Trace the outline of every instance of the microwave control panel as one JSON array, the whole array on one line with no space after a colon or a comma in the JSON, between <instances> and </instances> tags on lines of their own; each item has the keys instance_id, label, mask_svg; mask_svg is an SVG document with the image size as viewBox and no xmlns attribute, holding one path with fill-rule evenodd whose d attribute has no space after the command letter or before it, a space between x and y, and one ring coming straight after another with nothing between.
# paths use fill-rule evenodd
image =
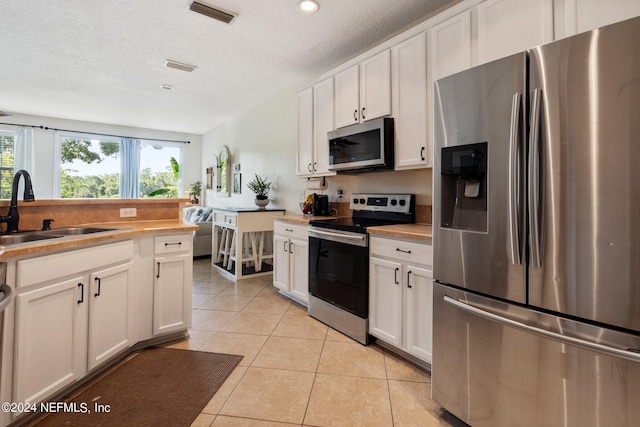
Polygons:
<instances>
[{"instance_id":1,"label":"microwave control panel","mask_svg":"<svg viewBox=\"0 0 640 427\"><path fill-rule=\"evenodd\" d=\"M351 196L350 209L355 210L359 210L383 212L410 213L413 205L413 200L414 196L410 194L383 194L355 193Z\"/></svg>"}]
</instances>

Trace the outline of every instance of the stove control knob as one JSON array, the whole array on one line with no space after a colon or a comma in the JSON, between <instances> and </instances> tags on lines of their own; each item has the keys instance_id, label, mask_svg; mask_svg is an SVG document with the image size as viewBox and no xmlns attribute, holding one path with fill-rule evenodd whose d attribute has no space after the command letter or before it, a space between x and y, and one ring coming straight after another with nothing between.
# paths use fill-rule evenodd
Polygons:
<instances>
[{"instance_id":1,"label":"stove control knob","mask_svg":"<svg viewBox=\"0 0 640 427\"><path fill-rule=\"evenodd\" d=\"M353 201L354 204L358 204L359 202L360 201L356 198L354 198Z\"/></svg>"},{"instance_id":2,"label":"stove control knob","mask_svg":"<svg viewBox=\"0 0 640 427\"><path fill-rule=\"evenodd\" d=\"M404 199L401 199L399 202L400 206L405 206L406 202Z\"/></svg>"},{"instance_id":3,"label":"stove control knob","mask_svg":"<svg viewBox=\"0 0 640 427\"><path fill-rule=\"evenodd\" d=\"M365 204L365 200L366 199L362 198L360 200L359 198L359 203L361 204Z\"/></svg>"},{"instance_id":4,"label":"stove control knob","mask_svg":"<svg viewBox=\"0 0 640 427\"><path fill-rule=\"evenodd\" d=\"M396 206L398 202L396 199L392 199L390 202L392 206Z\"/></svg>"}]
</instances>

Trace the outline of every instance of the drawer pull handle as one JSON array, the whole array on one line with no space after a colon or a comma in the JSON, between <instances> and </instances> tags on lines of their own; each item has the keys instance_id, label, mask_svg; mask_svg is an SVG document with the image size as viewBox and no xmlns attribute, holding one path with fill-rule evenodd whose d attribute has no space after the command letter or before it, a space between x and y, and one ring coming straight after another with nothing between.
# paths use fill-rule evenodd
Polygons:
<instances>
[{"instance_id":1,"label":"drawer pull handle","mask_svg":"<svg viewBox=\"0 0 640 427\"><path fill-rule=\"evenodd\" d=\"M81 287L81 298L76 302L79 304L83 303L84 301L84 284L79 282L77 286Z\"/></svg>"},{"instance_id":2,"label":"drawer pull handle","mask_svg":"<svg viewBox=\"0 0 640 427\"><path fill-rule=\"evenodd\" d=\"M98 277L97 277L93 280L98 282L98 292L93 295L96 297L97 297L101 295L101 279Z\"/></svg>"},{"instance_id":3,"label":"drawer pull handle","mask_svg":"<svg viewBox=\"0 0 640 427\"><path fill-rule=\"evenodd\" d=\"M399 248L396 248L396 251L399 252L405 253L407 254L411 254L411 250L403 250Z\"/></svg>"},{"instance_id":4,"label":"drawer pull handle","mask_svg":"<svg viewBox=\"0 0 640 427\"><path fill-rule=\"evenodd\" d=\"M176 245L181 246L182 242L176 242L172 243L165 243L164 245L165 247L173 245Z\"/></svg>"},{"instance_id":5,"label":"drawer pull handle","mask_svg":"<svg viewBox=\"0 0 640 427\"><path fill-rule=\"evenodd\" d=\"M295 230L291 229L287 229L289 228L285 229L285 231L289 232L293 232Z\"/></svg>"}]
</instances>

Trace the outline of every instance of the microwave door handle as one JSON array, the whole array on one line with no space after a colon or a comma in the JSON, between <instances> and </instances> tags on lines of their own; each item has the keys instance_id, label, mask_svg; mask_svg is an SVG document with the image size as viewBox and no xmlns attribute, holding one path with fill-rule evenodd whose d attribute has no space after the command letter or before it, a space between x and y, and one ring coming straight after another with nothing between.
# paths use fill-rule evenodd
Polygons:
<instances>
[{"instance_id":1,"label":"microwave door handle","mask_svg":"<svg viewBox=\"0 0 640 427\"><path fill-rule=\"evenodd\" d=\"M508 189L509 211L509 223L511 254L511 261L513 265L521 265L521 254L520 231L521 224L520 203L520 150L521 142L520 125L522 94L517 93L513 95L512 103L510 131L509 162L509 174Z\"/></svg>"},{"instance_id":2,"label":"microwave door handle","mask_svg":"<svg viewBox=\"0 0 640 427\"><path fill-rule=\"evenodd\" d=\"M528 175L529 211L529 219L531 259L531 266L537 268L541 268L541 247L540 210L540 163L541 158L540 151L540 134L539 134L541 115L541 101L542 93L541 89L534 89L531 104L530 139L529 168Z\"/></svg>"}]
</instances>

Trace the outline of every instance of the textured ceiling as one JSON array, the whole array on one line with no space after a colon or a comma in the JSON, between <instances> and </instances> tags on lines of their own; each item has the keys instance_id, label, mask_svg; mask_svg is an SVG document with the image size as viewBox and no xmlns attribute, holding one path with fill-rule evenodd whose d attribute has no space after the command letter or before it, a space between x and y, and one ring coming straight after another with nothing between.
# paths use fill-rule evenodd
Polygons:
<instances>
[{"instance_id":1,"label":"textured ceiling","mask_svg":"<svg viewBox=\"0 0 640 427\"><path fill-rule=\"evenodd\" d=\"M319 0L320 11L312 15L303 15L296 10L297 0L201 0L207 4L238 14L232 24L225 24L188 10L191 0L2 0L0 13L0 111L201 134L257 104L285 90L304 84L317 75L449 2L451 0ZM166 58L198 67L191 73L163 67ZM161 84L175 85L175 90L160 89Z\"/></svg>"}]
</instances>

